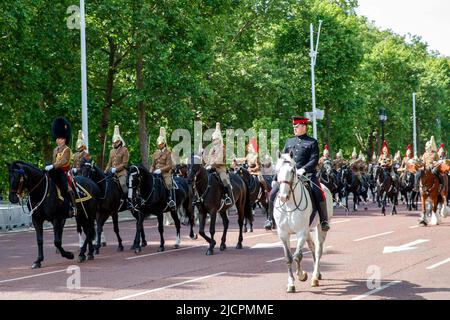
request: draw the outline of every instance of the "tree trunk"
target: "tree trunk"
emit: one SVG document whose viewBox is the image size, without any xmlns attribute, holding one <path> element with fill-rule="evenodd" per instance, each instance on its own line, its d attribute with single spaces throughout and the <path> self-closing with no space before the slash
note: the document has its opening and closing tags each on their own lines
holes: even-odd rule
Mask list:
<svg viewBox="0 0 450 320">
<path fill-rule="evenodd" d="M 102 109 L 102 117 L 100 121 L 99 134 L 98 133 L 99 141 L 101 144 L 101 150 L 97 157 L 97 164 L 100 168 L 104 169 L 105 155 L 106 150 L 105 149 L 107 145 L 105 142 L 106 140 L 106 132 L 108 127 L 109 121 L 109 115 L 112 104 L 112 100 L 114 81 L 114 77 L 116 72 L 115 65 L 116 46 L 111 38 L 108 38 L 109 48 L 109 57 L 108 72 L 106 84 L 105 97 L 105 103 Z"/>
<path fill-rule="evenodd" d="M 144 102 L 140 96 L 140 98 L 137 104 L 138 108 L 139 124 L 139 136 L 140 148 L 141 162 L 144 167 L 149 168 L 149 153 L 148 138 L 146 126 L 145 107 Z M 143 64 L 143 59 L 139 40 L 135 47 L 136 53 L 136 86 L 139 97 L 144 87 L 142 74 Z"/>
<path fill-rule="evenodd" d="M 368 143 L 367 158 L 369 161 L 369 162 L 371 161 L 374 150 L 374 132 L 373 128 L 371 128 L 368 139 Z"/>
</svg>

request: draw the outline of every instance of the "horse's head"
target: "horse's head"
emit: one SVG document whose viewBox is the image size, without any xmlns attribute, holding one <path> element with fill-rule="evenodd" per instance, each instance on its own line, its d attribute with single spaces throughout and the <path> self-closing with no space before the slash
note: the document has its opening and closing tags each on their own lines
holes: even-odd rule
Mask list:
<svg viewBox="0 0 450 320">
<path fill-rule="evenodd" d="M 332 169 L 332 164 L 331 160 L 328 159 L 324 161 L 323 166 L 324 169 L 327 175 L 330 176 L 332 172 L 333 168 Z"/>
<path fill-rule="evenodd" d="M 83 158 L 80 163 L 80 172 L 81 176 L 89 178 L 93 180 L 94 180 L 95 170 L 95 169 L 91 161 L 84 158 Z"/>
<path fill-rule="evenodd" d="M 201 156 L 194 154 L 192 154 L 190 160 L 187 165 L 187 174 L 188 184 L 192 184 L 201 170 L 203 163 Z"/>
<path fill-rule="evenodd" d="M 11 164 L 7 164 L 8 168 L 10 188 L 9 197 L 10 202 L 14 204 L 18 203 L 23 194 L 25 189 L 30 189 L 30 184 L 34 185 L 39 177 L 41 177 L 45 174 L 42 171 L 24 162 L 20 161 L 16 161 Z"/>
<path fill-rule="evenodd" d="M 137 197 L 138 197 L 142 183 L 142 174 L 143 168 L 136 165 L 131 165 L 129 168 L 127 176 L 128 198 L 129 199 L 133 201 Z"/>
<path fill-rule="evenodd" d="M 295 163 L 292 158 L 289 154 L 282 154 L 276 163 L 277 181 L 280 186 L 278 196 L 282 202 L 286 202 L 289 198 L 293 185 L 295 184 L 297 179 Z"/>
</svg>

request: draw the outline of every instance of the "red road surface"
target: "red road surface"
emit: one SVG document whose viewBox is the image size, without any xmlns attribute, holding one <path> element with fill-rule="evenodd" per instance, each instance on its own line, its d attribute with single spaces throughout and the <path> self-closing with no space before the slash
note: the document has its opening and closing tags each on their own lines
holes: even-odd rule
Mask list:
<svg viewBox="0 0 450 320">
<path fill-rule="evenodd" d="M 430 227 L 417 227 L 418 212 L 406 212 L 403 205 L 399 206 L 399 215 L 383 217 L 376 205 L 370 205 L 368 211 L 347 214 L 341 209 L 336 209 L 325 247 L 321 270 L 323 277 L 319 288 L 311 288 L 309 279 L 306 283 L 296 282 L 296 294 L 286 294 L 287 268 L 276 232 L 267 232 L 262 228 L 265 218 L 257 210 L 254 233 L 244 234 L 244 250 L 234 249 L 238 237 L 236 215 L 230 214 L 231 222 L 227 240 L 228 249 L 222 252 L 216 246 L 215 256 L 206 256 L 206 242 L 200 237 L 196 240 L 189 240 L 187 227 L 182 227 L 182 241 L 180 250 L 172 249 L 175 238 L 174 226 L 165 227 L 166 251 L 158 254 L 159 238 L 154 219 L 145 221 L 145 229 L 149 245 L 138 255 L 128 249 L 134 236 L 135 224 L 131 221 L 120 223 L 120 230 L 125 246 L 125 252 L 116 252 L 117 242 L 110 223 L 105 226 L 108 244 L 94 260 L 79 264 L 75 260 L 69 261 L 55 253 L 52 230 L 45 230 L 44 250 L 45 258 L 41 269 L 32 270 L 31 265 L 37 254 L 37 250 L 34 231 L 5 234 L 0 234 L 0 299 L 188 299 L 200 300 L 213 299 L 225 300 L 232 299 L 267 300 L 345 299 L 450 299 L 450 217 L 443 221 L 442 225 Z M 64 249 L 78 252 L 78 239 L 75 228 L 65 228 L 63 239 Z M 66 271 L 69 266 L 80 266 L 80 288 L 71 289 L 67 288 L 67 280 L 73 274 Z M 312 272 L 312 256 L 305 253 L 302 264 L 311 279 Z M 404 246 L 402 251 L 383 253 L 385 247 L 397 247 L 413 243 L 408 247 Z M 219 218 L 215 240 L 220 244 L 222 223 Z"/>
</svg>

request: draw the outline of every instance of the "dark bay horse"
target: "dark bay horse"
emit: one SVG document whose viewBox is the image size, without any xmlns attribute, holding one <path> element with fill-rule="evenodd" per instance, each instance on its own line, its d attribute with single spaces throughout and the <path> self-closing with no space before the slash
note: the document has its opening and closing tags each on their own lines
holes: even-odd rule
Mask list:
<svg viewBox="0 0 450 320">
<path fill-rule="evenodd" d="M 198 209 L 200 217 L 199 233 L 209 244 L 206 254 L 213 255 L 216 242 L 214 238 L 217 213 L 221 215 L 224 227 L 220 248 L 221 252 L 226 249 L 226 238 L 229 222 L 227 211 L 231 206 L 224 204 L 223 193 L 223 186 L 218 175 L 212 172 L 208 172 L 203 166 L 201 157 L 196 155 L 192 155 L 190 160 L 188 174 L 188 183 L 193 186 L 197 196 L 196 205 Z M 235 249 L 242 249 L 244 217 L 251 221 L 253 220 L 252 210 L 245 183 L 239 175 L 231 173 L 230 177 L 236 209 L 238 214 L 239 233 L 238 242 Z M 210 237 L 206 236 L 205 229 L 206 219 L 208 212 L 210 215 Z"/>
<path fill-rule="evenodd" d="M 80 170 L 81 175 L 94 181 L 98 186 L 100 190 L 100 196 L 98 199 L 98 207 L 96 219 L 97 225 L 97 242 L 95 248 L 95 253 L 98 254 L 101 246 L 101 237 L 105 223 L 110 216 L 112 217 L 114 231 L 117 237 L 118 243 L 117 251 L 123 251 L 122 240 L 119 233 L 118 216 L 119 212 L 126 210 L 126 201 L 123 196 L 123 193 L 119 184 L 114 178 L 112 174 L 105 175 L 102 170 L 88 161 L 81 161 Z"/>
<path fill-rule="evenodd" d="M 325 160 L 318 174 L 319 181 L 328 188 L 332 196 L 334 202 L 335 201 L 339 201 L 339 184 L 337 175 L 334 171 L 333 169 L 331 160 Z"/>
<path fill-rule="evenodd" d="M 389 169 L 378 166 L 377 165 L 374 169 L 375 178 L 377 182 L 377 187 L 380 201 L 381 201 L 382 214 L 386 216 L 386 211 L 387 199 L 389 199 L 392 205 L 391 215 L 397 214 L 396 205 L 398 205 L 398 196 L 399 188 L 397 184 L 392 177 Z"/>
<path fill-rule="evenodd" d="M 54 236 L 54 245 L 63 257 L 70 260 L 74 259 L 73 253 L 63 249 L 62 244 L 62 236 L 66 218 L 68 217 L 69 207 L 68 199 L 61 200 L 55 184 L 50 177 L 48 173 L 32 165 L 22 161 L 16 161 L 8 166 L 10 187 L 9 198 L 11 203 L 16 204 L 20 202 L 20 198 L 26 189 L 28 192 L 28 201 L 27 206 L 31 213 L 33 223 L 36 233 L 38 252 L 38 256 L 32 265 L 32 268 L 40 268 L 41 264 L 44 259 L 43 246 L 43 225 L 44 221 L 48 221 L 53 224 Z M 93 253 L 94 249 L 92 242 L 95 235 L 94 223 L 97 204 L 96 198 L 99 194 L 99 190 L 95 183 L 88 179 L 83 177 L 76 177 L 75 180 L 77 185 L 88 192 L 92 197 L 91 199 L 77 203 L 77 212 L 76 220 L 86 234 L 86 239 L 80 250 L 78 261 L 82 262 L 86 260 L 85 252 L 89 246 L 88 259 L 93 259 Z"/>
<path fill-rule="evenodd" d="M 245 183 L 247 187 L 247 192 L 249 197 L 250 205 L 254 211 L 256 205 L 260 205 L 265 212 L 267 218 L 269 218 L 268 213 L 268 207 L 269 205 L 268 200 L 268 196 L 266 193 L 262 184 L 259 180 L 257 176 L 251 174 L 245 166 L 239 166 L 235 168 L 235 173 L 241 177 Z M 244 220 L 244 232 L 247 232 L 247 222 L 250 226 L 249 232 L 253 232 L 253 223 L 246 218 Z"/>
<path fill-rule="evenodd" d="M 414 199 L 416 195 L 416 194 L 414 190 L 415 183 L 414 174 L 408 171 L 405 171 L 400 177 L 400 192 L 402 195 L 407 207 L 408 211 L 412 211 L 414 206 Z"/>
<path fill-rule="evenodd" d="M 158 229 L 160 236 L 160 245 L 158 252 L 165 250 L 165 241 L 163 235 L 164 231 L 163 214 L 170 211 L 171 216 L 174 221 L 176 229 L 176 242 L 173 248 L 179 248 L 181 240 L 180 231 L 180 220 L 177 212 L 180 207 L 183 207 L 185 213 L 188 217 L 190 225 L 190 239 L 196 239 L 197 237 L 193 230 L 194 223 L 193 204 L 193 194 L 191 189 L 184 178 L 176 176 L 173 179 L 175 191 L 175 196 L 176 208 L 172 209 L 168 206 L 169 196 L 167 189 L 161 176 L 150 173 L 143 165 L 133 165 L 129 167 L 127 179 L 128 190 L 128 198 L 131 203 L 133 216 L 136 218 L 136 234 L 132 248 L 137 253 L 141 252 L 141 237 L 142 243 L 146 244 L 143 224 L 144 218 L 154 214 L 157 218 L 158 224 Z"/>
<path fill-rule="evenodd" d="M 356 176 L 347 166 L 342 166 L 340 173 L 340 179 L 343 185 L 345 199 L 345 205 L 348 210 L 348 198 L 351 192 L 353 195 L 353 211 L 357 211 L 359 204 L 359 193 L 361 185 L 360 181 Z"/>
</svg>

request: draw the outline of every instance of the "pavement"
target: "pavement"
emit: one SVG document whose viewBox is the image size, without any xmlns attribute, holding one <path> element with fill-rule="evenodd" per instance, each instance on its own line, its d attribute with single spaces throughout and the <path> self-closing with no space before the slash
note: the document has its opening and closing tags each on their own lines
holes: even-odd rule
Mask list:
<svg viewBox="0 0 450 320">
<path fill-rule="evenodd" d="M 30 269 L 37 253 L 34 230 L 0 234 L 0 299 L 46 299 L 131 300 L 135 299 L 162 300 L 166 299 L 175 300 L 293 300 L 397 300 L 450 299 L 450 218 L 444 219 L 440 226 L 418 227 L 419 212 L 408 212 L 403 204 L 398 207 L 399 214 L 395 216 L 382 216 L 378 207 L 371 203 L 367 209 L 348 213 L 336 208 L 325 245 L 325 251 L 321 261 L 321 272 L 323 276 L 319 287 L 311 288 L 309 280 L 305 282 L 296 281 L 296 293 L 286 294 L 287 268 L 276 231 L 267 231 L 263 229 L 265 218 L 258 210 L 255 214 L 254 233 L 244 233 L 243 250 L 235 249 L 238 234 L 236 214 L 230 213 L 230 227 L 227 239 L 227 249 L 221 252 L 217 245 L 214 256 L 206 256 L 206 242 L 200 237 L 192 241 L 188 236 L 188 227 L 182 226 L 182 240 L 180 249 L 174 249 L 175 237 L 175 227 L 165 226 L 166 252 L 156 252 L 160 242 L 155 219 L 145 220 L 145 228 L 148 244 L 139 255 L 129 250 L 135 233 L 135 222 L 126 214 L 120 214 L 120 234 L 124 241 L 125 251 L 116 252 L 117 240 L 110 223 L 104 229 L 108 244 L 94 260 L 78 263 L 74 260 L 67 260 L 55 253 L 52 229 L 44 230 L 44 259 L 41 269 Z M 69 226 L 64 230 L 63 247 L 75 253 L 78 251 L 78 238 L 74 226 Z M 311 279 L 313 267 L 311 255 L 306 247 L 302 265 Z M 218 243 L 222 234 L 222 222 L 218 217 L 215 238 Z M 295 235 L 290 243 L 295 244 Z M 193 229 L 198 233 L 198 225 Z"/>
</svg>

